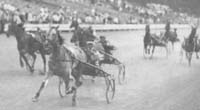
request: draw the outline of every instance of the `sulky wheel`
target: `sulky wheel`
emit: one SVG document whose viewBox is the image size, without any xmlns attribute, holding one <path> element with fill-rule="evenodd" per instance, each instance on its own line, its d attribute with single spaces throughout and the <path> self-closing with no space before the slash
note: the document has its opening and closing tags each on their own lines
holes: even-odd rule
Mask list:
<svg viewBox="0 0 200 110">
<path fill-rule="evenodd" d="M 115 93 L 115 81 L 112 77 L 112 79 L 107 77 L 105 78 L 106 82 L 106 99 L 108 104 L 111 103 L 112 99 L 113 100 Z"/>
<path fill-rule="evenodd" d="M 66 91 L 65 84 L 62 78 L 59 78 L 59 82 L 58 89 L 60 97 L 62 98 L 66 95 Z"/>
<path fill-rule="evenodd" d="M 119 72 L 118 77 L 119 84 L 123 84 L 125 81 L 125 73 L 126 75 L 125 71 L 126 73 L 125 69 L 125 65 L 121 65 L 120 68 Z"/>
</svg>

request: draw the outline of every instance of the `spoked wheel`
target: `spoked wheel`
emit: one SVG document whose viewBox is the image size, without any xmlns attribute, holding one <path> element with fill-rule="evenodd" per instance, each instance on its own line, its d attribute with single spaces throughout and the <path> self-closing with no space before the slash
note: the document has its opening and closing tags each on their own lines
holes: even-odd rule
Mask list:
<svg viewBox="0 0 200 110">
<path fill-rule="evenodd" d="M 58 89 L 60 97 L 63 98 L 65 95 L 66 97 L 66 89 L 65 84 L 62 78 L 59 78 L 59 82 Z"/>
<path fill-rule="evenodd" d="M 119 84 L 123 84 L 125 81 L 125 65 L 123 65 L 119 68 L 122 70 L 119 71 L 118 78 Z"/>
<path fill-rule="evenodd" d="M 114 97 L 115 93 L 115 80 L 112 78 L 107 77 L 105 78 L 106 84 L 106 99 L 108 104 L 111 103 Z"/>
</svg>

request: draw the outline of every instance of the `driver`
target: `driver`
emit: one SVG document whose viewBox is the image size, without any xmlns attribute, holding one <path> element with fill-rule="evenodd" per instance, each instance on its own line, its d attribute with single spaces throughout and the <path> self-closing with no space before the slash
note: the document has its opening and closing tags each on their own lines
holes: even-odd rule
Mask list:
<svg viewBox="0 0 200 110">
<path fill-rule="evenodd" d="M 24 22 L 23 21 L 21 16 L 20 18 L 21 14 L 20 16 L 20 10 L 18 8 L 14 14 L 13 19 L 16 24 L 20 27 L 23 28 Z"/>
</svg>

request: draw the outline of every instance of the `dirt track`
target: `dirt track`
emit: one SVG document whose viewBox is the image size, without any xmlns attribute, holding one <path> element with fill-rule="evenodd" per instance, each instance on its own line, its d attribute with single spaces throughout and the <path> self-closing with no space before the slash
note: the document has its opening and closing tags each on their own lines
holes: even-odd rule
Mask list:
<svg viewBox="0 0 200 110">
<path fill-rule="evenodd" d="M 34 103 L 31 99 L 35 94 L 39 87 L 44 77 L 39 75 L 37 71 L 32 75 L 24 69 L 19 68 L 18 54 L 16 48 L 16 42 L 14 38 L 7 39 L 4 35 L 0 36 L 0 74 L 1 74 L 0 81 L 0 109 L 3 110 L 65 110 L 69 109 L 80 110 L 106 110 L 104 109 L 113 110 L 121 110 L 125 109 L 130 110 L 195 110 L 200 109 L 200 88 L 199 71 L 200 61 L 193 56 L 192 64 L 189 68 L 185 58 L 181 64 L 179 61 L 179 44 L 175 44 L 175 50 L 170 54 L 168 58 L 165 57 L 165 50 L 157 48 L 155 52 L 155 56 L 152 60 L 144 59 L 143 56 L 143 45 L 142 40 L 144 33 L 139 31 L 132 32 L 118 32 L 100 33 L 109 37 L 108 38 L 113 44 L 117 46 L 117 51 L 113 54 L 115 56 L 125 63 L 127 70 L 127 79 L 125 84 L 121 85 L 117 85 L 116 96 L 114 100 L 111 104 L 106 104 L 104 86 L 104 80 L 99 77 L 93 85 L 90 80 L 84 81 L 84 85 L 78 89 L 78 103 L 77 107 L 71 107 L 71 96 L 68 96 L 63 99 L 59 97 L 57 88 L 58 82 L 57 77 L 52 78 L 47 86 L 42 93 L 39 102 Z M 36 65 L 36 70 L 42 69 L 41 57 L 38 54 Z M 105 69 L 112 73 L 117 73 L 115 66 L 106 66 Z M 187 30 L 179 31 L 179 37 L 187 36 L 191 32 Z M 71 36 L 71 35 L 65 33 L 66 43 Z"/>
</svg>

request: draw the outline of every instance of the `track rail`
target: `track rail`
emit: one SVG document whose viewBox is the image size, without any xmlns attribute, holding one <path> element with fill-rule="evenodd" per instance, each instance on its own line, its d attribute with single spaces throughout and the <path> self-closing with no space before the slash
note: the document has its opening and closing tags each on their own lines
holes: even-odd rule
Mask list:
<svg viewBox="0 0 200 110">
<path fill-rule="evenodd" d="M 82 27 L 86 27 L 91 26 L 97 31 L 123 31 L 140 30 L 144 30 L 146 24 L 90 24 L 92 25 L 84 24 L 79 25 Z M 36 28 L 41 28 L 43 30 L 50 30 L 48 29 L 52 26 L 57 26 L 59 25 L 59 31 L 70 32 L 73 30 L 70 28 L 69 29 L 70 25 L 70 24 L 25 24 L 25 29 L 28 31 L 35 31 L 38 29 Z M 172 24 L 171 27 L 173 28 L 182 29 L 186 29 L 190 28 L 190 25 L 186 24 Z M 151 28 L 154 29 L 163 29 L 165 28 L 165 24 L 151 24 Z"/>
</svg>

